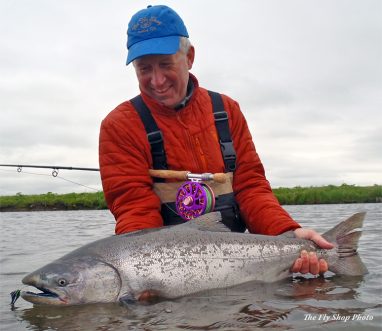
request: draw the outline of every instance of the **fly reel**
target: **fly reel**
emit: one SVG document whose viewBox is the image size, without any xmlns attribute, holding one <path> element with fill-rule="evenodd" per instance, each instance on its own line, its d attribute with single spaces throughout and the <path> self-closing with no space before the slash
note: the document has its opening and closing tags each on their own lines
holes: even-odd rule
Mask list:
<svg viewBox="0 0 382 331">
<path fill-rule="evenodd" d="M 178 189 L 175 202 L 178 215 L 182 217 L 185 220 L 190 220 L 198 217 L 204 214 L 206 214 L 214 210 L 215 202 L 215 196 L 210 186 L 206 184 L 199 181 L 187 181 Z"/>
<path fill-rule="evenodd" d="M 167 179 L 186 180 L 177 191 L 175 203 L 176 210 L 179 216 L 186 220 L 190 220 L 213 211 L 215 206 L 215 195 L 211 187 L 202 182 L 205 181 L 213 181 L 217 183 L 226 183 L 227 178 L 225 173 L 206 173 L 198 174 L 187 171 L 149 169 L 149 174 L 153 177 Z"/>
</svg>

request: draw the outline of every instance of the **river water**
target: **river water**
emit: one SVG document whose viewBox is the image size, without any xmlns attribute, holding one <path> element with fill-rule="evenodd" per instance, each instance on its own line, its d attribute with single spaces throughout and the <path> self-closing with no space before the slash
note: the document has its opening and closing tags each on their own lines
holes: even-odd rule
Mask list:
<svg viewBox="0 0 382 331">
<path fill-rule="evenodd" d="M 272 284 L 250 284 L 227 290 L 212 291 L 174 300 L 164 301 L 150 305 L 133 305 L 128 307 L 118 304 L 96 304 L 58 308 L 49 306 L 34 306 L 20 298 L 13 309 L 10 305 L 10 292 L 23 287 L 21 280 L 23 276 L 70 251 L 92 241 L 114 234 L 114 220 L 109 211 L 64 211 L 42 212 L 18 212 L 0 213 L 1 227 L 0 262 L 0 330 L 66 330 L 70 331 L 87 330 L 254 330 L 260 329 L 277 330 L 382 330 L 382 258 L 381 254 L 382 204 L 373 204 L 290 206 L 285 207 L 292 216 L 304 226 L 310 227 L 322 233 L 355 212 L 367 210 L 363 234 L 360 240 L 359 251 L 362 258 L 369 270 L 369 274 L 363 277 L 340 277 L 329 274 L 324 278 L 295 278 Z"/>
</svg>

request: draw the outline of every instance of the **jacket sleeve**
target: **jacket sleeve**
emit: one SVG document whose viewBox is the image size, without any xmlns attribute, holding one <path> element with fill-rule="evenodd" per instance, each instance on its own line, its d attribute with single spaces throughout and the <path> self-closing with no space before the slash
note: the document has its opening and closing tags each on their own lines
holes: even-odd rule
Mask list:
<svg viewBox="0 0 382 331">
<path fill-rule="evenodd" d="M 107 116 L 101 124 L 99 142 L 99 162 L 103 189 L 106 201 L 117 222 L 115 230 L 116 234 L 147 228 L 159 227 L 164 224 L 160 212 L 160 201 L 152 188 L 153 182 L 147 171 L 152 163 L 150 149 L 143 124 L 129 103 L 121 105 Z"/>
<path fill-rule="evenodd" d="M 237 155 L 236 168 L 233 179 L 233 188 L 240 210 L 241 214 L 247 225 L 248 230 L 252 233 L 271 235 L 277 235 L 300 227 L 280 205 L 277 199 L 273 193 L 269 183 L 266 178 L 264 168 L 258 155 L 245 119 L 237 103 L 226 97 L 224 100 L 226 109 L 229 113 L 232 138 Z"/>
</svg>

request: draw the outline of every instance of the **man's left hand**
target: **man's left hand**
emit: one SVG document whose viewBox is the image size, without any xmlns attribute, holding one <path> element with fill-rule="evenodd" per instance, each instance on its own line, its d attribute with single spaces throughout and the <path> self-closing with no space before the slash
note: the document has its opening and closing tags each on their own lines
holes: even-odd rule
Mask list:
<svg viewBox="0 0 382 331">
<path fill-rule="evenodd" d="M 328 270 L 328 266 L 327 262 L 323 259 L 318 259 L 315 252 L 308 252 L 304 250 L 301 254 L 300 258 L 297 258 L 294 264 L 290 270 L 294 273 L 303 273 L 301 274 L 310 273 L 313 275 L 323 274 Z M 319 234 L 315 231 L 310 229 L 297 228 L 294 232 L 297 238 L 311 240 L 317 244 L 320 247 L 324 249 L 330 249 L 334 247 L 334 245 L 326 240 Z"/>
</svg>

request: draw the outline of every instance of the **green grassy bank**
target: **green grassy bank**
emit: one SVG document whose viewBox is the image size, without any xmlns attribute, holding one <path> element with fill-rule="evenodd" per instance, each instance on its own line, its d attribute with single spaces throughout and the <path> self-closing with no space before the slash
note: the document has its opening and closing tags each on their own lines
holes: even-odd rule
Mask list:
<svg viewBox="0 0 382 331">
<path fill-rule="evenodd" d="M 360 203 L 369 203 L 382 202 L 382 185 L 365 186 L 345 185 L 337 186 L 332 185 L 320 187 L 307 187 L 279 188 L 273 189 L 274 192 L 281 204 L 286 205 L 321 204 Z M 55 193 L 50 193 L 38 195 L 24 195 L 20 193 L 13 196 L 0 196 L 0 211 L 16 211 L 39 210 L 66 210 L 89 209 L 106 209 L 107 207 L 102 192 L 90 193 L 53 194 Z"/>
</svg>

